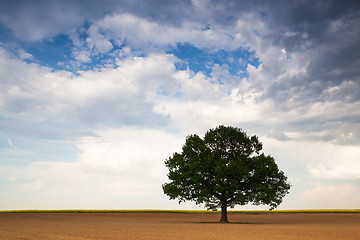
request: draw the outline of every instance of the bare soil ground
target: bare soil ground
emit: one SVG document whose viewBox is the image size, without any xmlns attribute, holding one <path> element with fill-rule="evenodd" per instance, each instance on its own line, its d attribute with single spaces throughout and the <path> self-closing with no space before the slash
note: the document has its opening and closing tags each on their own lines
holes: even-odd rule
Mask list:
<svg viewBox="0 0 360 240">
<path fill-rule="evenodd" d="M 276 213 L 251 215 L 247 214 L 229 213 L 228 217 L 232 224 L 221 224 L 217 223 L 220 217 L 218 213 L 214 214 L 198 213 L 194 214 L 186 213 L 0 213 L 0 240 L 25 239 L 39 239 L 44 240 L 49 239 L 53 240 L 62 239 L 66 240 L 99 239 L 109 240 L 114 239 L 250 239 L 254 240 L 261 239 L 323 239 L 360 239 L 360 214 L 356 213 L 288 213 Z"/>
</svg>

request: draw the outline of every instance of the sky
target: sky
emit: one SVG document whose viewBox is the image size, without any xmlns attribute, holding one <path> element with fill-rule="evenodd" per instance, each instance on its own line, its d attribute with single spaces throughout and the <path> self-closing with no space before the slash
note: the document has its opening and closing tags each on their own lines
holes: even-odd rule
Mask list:
<svg viewBox="0 0 360 240">
<path fill-rule="evenodd" d="M 168 181 L 164 161 L 175 152 L 180 152 L 187 135 L 197 134 L 202 138 L 206 131 L 219 125 L 239 127 L 251 135 L 256 135 L 263 144 L 263 152 L 274 157 L 279 167 L 287 176 L 292 188 L 278 209 L 359 208 L 360 192 L 360 2 L 327 0 L 271 1 L 222 1 L 200 0 L 171 1 L 159 0 L 146 1 L 110 0 L 99 1 L 1 0 L 0 8 L 0 209 L 205 209 L 190 202 L 180 204 L 163 194 L 162 184 Z M 265 209 L 269 207 L 249 205 L 236 209 Z"/>
</svg>

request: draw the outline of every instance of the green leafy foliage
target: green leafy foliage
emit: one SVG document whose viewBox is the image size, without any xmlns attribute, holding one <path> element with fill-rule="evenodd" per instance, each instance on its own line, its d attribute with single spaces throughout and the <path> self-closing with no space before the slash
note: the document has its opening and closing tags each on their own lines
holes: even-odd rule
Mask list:
<svg viewBox="0 0 360 240">
<path fill-rule="evenodd" d="M 195 134 L 187 137 L 181 153 L 175 153 L 164 162 L 169 171 L 168 176 L 170 182 L 163 184 L 164 193 L 172 199 L 178 199 L 180 203 L 184 201 L 194 201 L 198 204 L 204 204 L 208 209 L 215 210 L 219 208 L 226 211 L 226 207 L 233 207 L 236 205 L 244 205 L 250 202 L 257 205 L 262 204 L 269 205 L 272 210 L 281 203 L 284 196 L 289 192 L 290 186 L 284 173 L 280 171 L 273 157 L 259 152 L 262 150 L 262 145 L 257 136 L 249 136 L 239 128 L 231 127 L 219 126 L 208 131 L 203 139 Z"/>
</svg>

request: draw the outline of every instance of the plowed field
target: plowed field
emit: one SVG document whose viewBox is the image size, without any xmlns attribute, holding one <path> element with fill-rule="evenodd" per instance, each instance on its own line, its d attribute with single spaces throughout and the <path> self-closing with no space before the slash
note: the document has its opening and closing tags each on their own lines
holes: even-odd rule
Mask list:
<svg viewBox="0 0 360 240">
<path fill-rule="evenodd" d="M 230 213 L 228 217 L 231 224 L 222 224 L 216 223 L 220 217 L 219 213 L 214 214 L 198 213 L 194 214 L 190 213 L 0 213 L 0 240 L 15 239 L 39 239 L 44 240 L 49 239 L 53 240 L 62 239 L 66 240 L 79 239 L 99 239 L 103 240 L 120 239 L 236 239 L 265 239 L 269 240 L 290 239 L 360 239 L 360 214 L 356 213 L 291 213 L 287 214 L 283 213 L 258 214 L 254 215 L 234 213 Z"/>
</svg>

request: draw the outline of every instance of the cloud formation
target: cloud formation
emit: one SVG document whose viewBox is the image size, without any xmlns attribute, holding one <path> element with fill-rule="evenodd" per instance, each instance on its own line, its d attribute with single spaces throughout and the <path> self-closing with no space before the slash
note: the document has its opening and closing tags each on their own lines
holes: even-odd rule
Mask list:
<svg viewBox="0 0 360 240">
<path fill-rule="evenodd" d="M 85 197 L 93 196 L 94 192 L 83 187 L 90 184 L 107 198 L 127 198 L 123 203 L 124 208 L 145 208 L 140 201 L 131 207 L 132 199 L 149 194 L 156 209 L 157 200 L 170 208 L 161 192 L 161 184 L 166 178 L 163 161 L 175 151 L 179 151 L 186 135 L 196 133 L 200 135 L 219 124 L 238 126 L 264 141 L 265 151 L 275 157 L 293 184 L 293 197 L 289 197 L 288 208 L 321 207 L 320 195 L 344 187 L 344 194 L 358 200 L 355 183 L 360 179 L 359 153 L 360 133 L 360 51 L 359 4 L 355 1 L 291 1 L 254 2 L 244 1 L 101 1 L 37 1 L 33 3 L 18 0 L 0 2 L 0 27 L 5 30 L 0 39 L 0 136 L 0 148 L 3 159 L 0 163 L 0 194 L 6 197 L 7 208 L 40 208 L 57 198 L 56 190 L 66 196 L 52 208 L 70 207 L 69 199 L 76 197 L 79 208 Z M 19 197 L 24 188 L 35 203 L 28 207 L 21 201 L 12 206 L 12 199 Z M 344 203 L 329 200 L 329 207 L 355 207 L 354 202 Z M 106 201 L 96 198 L 88 207 L 102 208 Z M 44 57 L 40 53 L 42 49 L 62 49 Z M 296 207 L 297 197 L 308 201 L 308 205 Z M 114 200 L 107 206 L 117 208 Z M 40 205 L 37 195 L 44 197 Z"/>
</svg>

